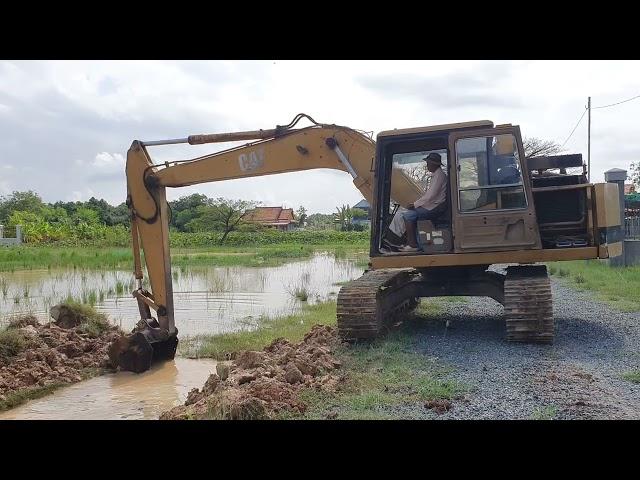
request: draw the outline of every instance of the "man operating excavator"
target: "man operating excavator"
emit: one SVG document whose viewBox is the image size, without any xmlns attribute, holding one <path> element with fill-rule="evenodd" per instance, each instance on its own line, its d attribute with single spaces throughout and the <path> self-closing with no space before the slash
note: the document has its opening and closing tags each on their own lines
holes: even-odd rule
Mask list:
<svg viewBox="0 0 640 480">
<path fill-rule="evenodd" d="M 399 249 L 400 251 L 409 252 L 414 252 L 418 251 L 416 228 L 418 220 L 435 220 L 446 211 L 446 198 L 447 178 L 446 174 L 442 171 L 442 162 L 440 154 L 433 152 L 423 159 L 427 164 L 427 168 L 432 176 L 429 187 L 425 193 L 412 204 L 409 204 L 406 209 L 397 212 L 390 226 L 393 233 L 400 237 L 406 230 L 407 244 Z"/>
</svg>

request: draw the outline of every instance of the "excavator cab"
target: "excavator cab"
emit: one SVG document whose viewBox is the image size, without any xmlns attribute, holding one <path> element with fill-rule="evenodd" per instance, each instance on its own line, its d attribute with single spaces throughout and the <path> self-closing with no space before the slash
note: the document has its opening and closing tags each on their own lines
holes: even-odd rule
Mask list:
<svg viewBox="0 0 640 480">
<path fill-rule="evenodd" d="M 527 171 L 519 128 L 509 125 L 494 127 L 491 121 L 479 121 L 422 128 L 380 132 L 377 142 L 377 195 L 379 210 L 374 218 L 380 222 L 373 227 L 371 255 L 424 255 L 494 250 L 539 249 L 541 245 L 529 176 L 523 173 Z M 423 157 L 432 152 L 439 153 L 444 162 L 442 168 L 448 177 L 446 209 L 438 218 L 428 221 L 418 221 L 416 239 L 420 249 L 417 253 L 390 252 L 384 248 L 382 240 L 386 231 L 379 226 L 401 224 L 397 219 L 389 220 L 387 210 L 393 178 L 401 169 L 425 191 L 429 177 Z"/>
</svg>

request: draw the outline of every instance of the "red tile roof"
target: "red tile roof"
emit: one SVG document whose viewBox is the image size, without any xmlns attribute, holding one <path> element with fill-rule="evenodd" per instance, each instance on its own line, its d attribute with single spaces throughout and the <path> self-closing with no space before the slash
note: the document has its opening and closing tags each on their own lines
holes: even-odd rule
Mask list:
<svg viewBox="0 0 640 480">
<path fill-rule="evenodd" d="M 256 208 L 246 213 L 244 217 L 246 221 L 257 223 L 274 224 L 286 225 L 295 222 L 293 208 L 285 209 L 281 207 L 256 207 Z"/>
</svg>

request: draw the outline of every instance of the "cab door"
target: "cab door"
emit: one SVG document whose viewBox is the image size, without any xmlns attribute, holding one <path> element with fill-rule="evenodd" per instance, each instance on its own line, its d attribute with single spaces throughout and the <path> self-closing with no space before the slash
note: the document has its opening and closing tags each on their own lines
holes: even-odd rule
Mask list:
<svg viewBox="0 0 640 480">
<path fill-rule="evenodd" d="M 541 249 L 541 245 L 528 170 L 526 165 L 519 128 L 508 126 L 470 132 L 452 133 L 449 138 L 452 165 L 451 172 L 451 200 L 454 229 L 454 251 L 459 252 L 500 251 L 528 249 Z"/>
</svg>

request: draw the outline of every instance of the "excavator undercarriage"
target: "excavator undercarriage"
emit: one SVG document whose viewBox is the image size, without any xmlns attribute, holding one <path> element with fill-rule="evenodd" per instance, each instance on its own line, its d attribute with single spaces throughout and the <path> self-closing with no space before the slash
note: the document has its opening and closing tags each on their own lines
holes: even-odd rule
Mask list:
<svg viewBox="0 0 640 480">
<path fill-rule="evenodd" d="M 487 266 L 467 267 L 446 267 L 427 269 L 385 269 L 369 271 L 359 278 L 343 286 L 339 293 L 337 303 L 337 323 L 340 336 L 346 340 L 355 340 L 376 338 L 397 321 L 400 315 L 414 309 L 422 298 L 444 296 L 482 296 L 492 298 L 504 306 L 507 336 L 508 341 L 535 343 L 549 343 L 553 342 L 554 326 L 550 282 L 545 265 L 508 266 L 503 273 L 487 269 Z"/>
</svg>

